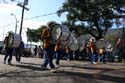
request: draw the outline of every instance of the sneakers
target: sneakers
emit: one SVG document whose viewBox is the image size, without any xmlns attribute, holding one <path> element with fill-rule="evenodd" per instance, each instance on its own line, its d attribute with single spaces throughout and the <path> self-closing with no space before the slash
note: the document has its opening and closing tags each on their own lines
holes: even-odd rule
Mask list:
<svg viewBox="0 0 125 83">
<path fill-rule="evenodd" d="M 54 73 L 57 71 L 54 69 L 49 70 Z"/>
<path fill-rule="evenodd" d="M 98 64 L 96 62 L 92 62 L 92 64 Z"/>
<path fill-rule="evenodd" d="M 10 62 L 8 62 L 8 65 L 12 65 L 12 63 Z M 6 64 L 6 61 L 2 62 L 5 64 Z"/>
<path fill-rule="evenodd" d="M 96 62 L 93 62 L 93 64 L 96 64 Z"/>
<path fill-rule="evenodd" d="M 70 62 L 70 59 L 67 59 L 68 62 Z"/>
</svg>

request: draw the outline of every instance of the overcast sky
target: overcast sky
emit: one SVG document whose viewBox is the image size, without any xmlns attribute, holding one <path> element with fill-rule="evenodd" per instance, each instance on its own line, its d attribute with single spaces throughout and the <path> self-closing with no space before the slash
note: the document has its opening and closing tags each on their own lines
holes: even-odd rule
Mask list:
<svg viewBox="0 0 125 83">
<path fill-rule="evenodd" d="M 27 27 L 28 27 L 32 29 L 37 29 L 39 26 L 44 25 L 49 21 L 55 21 L 59 23 L 60 23 L 66 19 L 64 15 L 60 17 L 59 17 L 55 14 L 50 15 L 46 16 L 41 16 L 46 14 L 55 13 L 62 5 L 62 3 L 66 0 L 29 0 L 27 7 L 29 8 L 29 11 L 25 10 L 24 15 L 25 13 L 24 18 L 25 20 L 24 20 L 22 32 L 23 41 L 26 42 L 26 36 L 25 31 L 26 33 Z M 16 2 L 7 4 L 3 3 L 0 3 L 0 41 L 3 40 L 3 39 L 5 35 L 8 31 L 15 31 L 15 25 L 16 21 L 15 17 L 10 14 L 13 13 L 16 17 L 19 22 L 21 20 L 21 16 L 22 8 L 16 5 L 18 2 L 22 2 L 24 0 L 19 0 Z M 20 24 L 21 23 L 17 23 L 18 27 L 17 28 L 17 33 L 19 33 L 20 27 L 19 28 Z M 26 20 L 26 18 L 32 18 L 33 19 L 30 19 Z M 42 17 L 37 17 L 40 16 Z M 34 18 L 31 17 L 36 17 Z"/>
</svg>

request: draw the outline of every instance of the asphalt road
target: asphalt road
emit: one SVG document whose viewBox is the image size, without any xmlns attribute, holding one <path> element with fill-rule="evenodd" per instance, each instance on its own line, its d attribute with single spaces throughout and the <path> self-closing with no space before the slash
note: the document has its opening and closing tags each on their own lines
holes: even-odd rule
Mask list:
<svg viewBox="0 0 125 83">
<path fill-rule="evenodd" d="M 20 64 L 15 61 L 15 57 L 13 57 L 12 64 L 13 65 L 4 64 L 3 61 L 4 55 L 0 55 L 0 83 L 125 83 L 125 63 L 112 63 L 100 64 L 102 63 L 94 64 L 95 65 L 88 63 L 90 62 L 84 61 L 71 61 L 69 62 L 65 60 L 61 60 L 60 67 L 58 68 L 56 73 L 51 72 L 49 69 L 44 69 L 40 66 L 43 61 L 43 59 L 37 58 L 27 57 L 23 57 Z"/>
</svg>

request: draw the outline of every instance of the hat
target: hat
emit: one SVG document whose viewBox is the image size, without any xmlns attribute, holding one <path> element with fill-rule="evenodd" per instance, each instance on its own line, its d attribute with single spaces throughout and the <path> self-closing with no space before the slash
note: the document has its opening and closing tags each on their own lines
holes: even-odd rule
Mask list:
<svg viewBox="0 0 125 83">
<path fill-rule="evenodd" d="M 10 31 L 9 30 L 6 34 L 6 36 L 14 34 L 14 32 Z"/>
<path fill-rule="evenodd" d="M 53 25 L 58 24 L 54 21 L 49 21 L 47 24 L 48 27 L 52 27 Z"/>
<path fill-rule="evenodd" d="M 8 34 L 14 34 L 14 32 L 13 31 L 9 31 Z"/>
</svg>

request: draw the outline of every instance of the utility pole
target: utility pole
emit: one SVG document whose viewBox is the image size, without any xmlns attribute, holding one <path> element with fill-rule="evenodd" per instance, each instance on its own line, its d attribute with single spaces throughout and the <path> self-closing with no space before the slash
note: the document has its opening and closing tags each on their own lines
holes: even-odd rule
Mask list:
<svg viewBox="0 0 125 83">
<path fill-rule="evenodd" d="M 28 4 L 28 0 L 24 0 L 23 5 L 19 4 L 16 4 L 21 7 L 22 7 L 22 14 L 21 18 L 20 31 L 20 36 L 22 32 L 23 21 L 24 15 L 24 12 L 25 8 L 28 12 L 29 9 L 26 7 L 24 7 Z"/>
<path fill-rule="evenodd" d="M 124 52 L 125 48 L 125 14 L 122 18 L 124 19 L 122 19 L 123 25 L 123 34 L 122 32 L 123 36 L 123 40 L 122 38 L 123 42 L 123 51 L 122 49 L 123 53 L 123 57 L 125 57 L 125 50 Z M 125 13 L 125 6 L 124 6 L 119 9 L 124 13 Z"/>
</svg>

